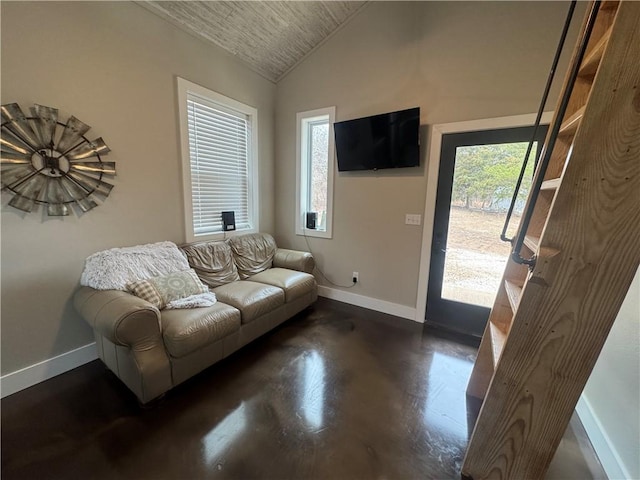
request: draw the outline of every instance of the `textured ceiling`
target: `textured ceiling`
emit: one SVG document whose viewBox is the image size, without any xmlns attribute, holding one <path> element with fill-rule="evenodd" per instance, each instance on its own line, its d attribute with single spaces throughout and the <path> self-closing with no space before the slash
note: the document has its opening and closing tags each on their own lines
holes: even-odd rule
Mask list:
<svg viewBox="0 0 640 480">
<path fill-rule="evenodd" d="M 256 71 L 272 81 L 277 81 L 311 51 L 328 37 L 367 2 L 361 1 L 140 1 L 141 5 L 187 31 L 216 44 L 241 59 Z"/>
</svg>

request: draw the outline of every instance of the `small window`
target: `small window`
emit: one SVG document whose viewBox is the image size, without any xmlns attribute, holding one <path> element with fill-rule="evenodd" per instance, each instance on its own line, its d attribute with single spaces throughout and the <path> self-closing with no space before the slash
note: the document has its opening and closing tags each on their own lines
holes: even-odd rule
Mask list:
<svg viewBox="0 0 640 480">
<path fill-rule="evenodd" d="M 257 231 L 257 209 L 255 204 L 257 197 L 257 109 L 182 79 L 178 77 L 178 89 L 181 133 L 186 235 L 188 242 L 220 238 L 223 233 L 222 211 L 234 211 L 236 231 L 248 232 Z"/>
<path fill-rule="evenodd" d="M 296 234 L 326 238 L 332 238 L 333 173 L 334 169 L 334 141 L 333 124 L 335 120 L 335 107 L 297 113 L 297 188 L 296 217 Z M 308 223 L 308 217 L 315 218 L 315 222 Z"/>
</svg>

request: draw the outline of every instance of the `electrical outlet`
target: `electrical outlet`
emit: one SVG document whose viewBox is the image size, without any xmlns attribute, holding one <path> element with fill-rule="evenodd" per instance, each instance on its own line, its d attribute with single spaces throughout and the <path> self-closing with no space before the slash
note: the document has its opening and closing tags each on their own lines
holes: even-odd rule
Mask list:
<svg viewBox="0 0 640 480">
<path fill-rule="evenodd" d="M 352 282 L 354 283 L 358 283 L 359 279 L 359 272 L 353 272 L 352 277 Z"/>
</svg>

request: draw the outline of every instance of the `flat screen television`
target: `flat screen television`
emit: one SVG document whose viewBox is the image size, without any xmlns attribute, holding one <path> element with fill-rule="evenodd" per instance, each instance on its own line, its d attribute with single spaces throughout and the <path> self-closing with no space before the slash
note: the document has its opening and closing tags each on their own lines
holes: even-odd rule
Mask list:
<svg viewBox="0 0 640 480">
<path fill-rule="evenodd" d="M 410 109 L 381 114 L 368 117 L 334 123 L 335 145 L 339 171 L 370 170 L 419 166 L 420 162 L 419 139 L 420 107 Z"/>
</svg>

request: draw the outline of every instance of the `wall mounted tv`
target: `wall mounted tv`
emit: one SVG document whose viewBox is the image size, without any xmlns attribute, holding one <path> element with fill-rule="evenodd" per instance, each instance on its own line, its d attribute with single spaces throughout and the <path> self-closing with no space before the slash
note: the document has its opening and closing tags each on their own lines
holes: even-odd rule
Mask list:
<svg viewBox="0 0 640 480">
<path fill-rule="evenodd" d="M 368 117 L 334 123 L 335 143 L 339 171 L 370 170 L 419 166 L 420 162 L 419 136 L 420 114 L 420 107 L 410 109 L 381 114 Z"/>
</svg>

